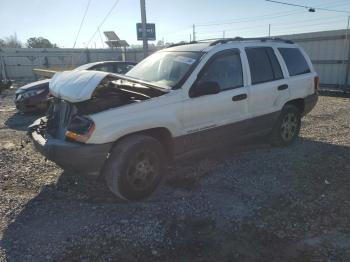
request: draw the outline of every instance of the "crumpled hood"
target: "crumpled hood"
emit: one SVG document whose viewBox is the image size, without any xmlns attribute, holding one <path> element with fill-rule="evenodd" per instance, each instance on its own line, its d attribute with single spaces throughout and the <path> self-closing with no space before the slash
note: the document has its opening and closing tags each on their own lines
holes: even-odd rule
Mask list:
<svg viewBox="0 0 350 262">
<path fill-rule="evenodd" d="M 54 96 L 61 99 L 74 103 L 85 101 L 91 99 L 93 93 L 103 79 L 109 75 L 114 75 L 109 73 L 96 71 L 91 71 L 84 70 L 80 71 L 69 71 L 59 72 L 55 74 L 50 83 L 50 93 Z"/>
<path fill-rule="evenodd" d="M 27 91 L 32 90 L 39 88 L 48 88 L 50 80 L 51 79 L 46 79 L 44 80 L 36 81 L 23 86 L 17 89 L 16 93 L 22 93 Z"/>
</svg>

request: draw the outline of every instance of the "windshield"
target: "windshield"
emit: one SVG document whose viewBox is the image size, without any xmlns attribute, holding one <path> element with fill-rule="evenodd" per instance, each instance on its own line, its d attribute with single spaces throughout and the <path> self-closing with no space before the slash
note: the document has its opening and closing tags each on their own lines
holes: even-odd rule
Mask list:
<svg viewBox="0 0 350 262">
<path fill-rule="evenodd" d="M 143 60 L 127 73 L 126 76 L 127 76 L 145 81 L 161 87 L 168 88 L 168 89 L 176 86 L 185 76 L 192 66 L 200 56 L 200 52 L 168 52 L 159 52 L 152 55 Z"/>
</svg>

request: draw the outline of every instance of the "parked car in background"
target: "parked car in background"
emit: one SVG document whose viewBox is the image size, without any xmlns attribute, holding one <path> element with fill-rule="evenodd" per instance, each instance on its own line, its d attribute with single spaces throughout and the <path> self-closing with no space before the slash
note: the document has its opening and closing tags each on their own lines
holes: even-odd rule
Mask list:
<svg viewBox="0 0 350 262">
<path fill-rule="evenodd" d="M 65 72 L 55 75 L 50 86 L 50 90 L 54 100 L 46 117 L 38 119 L 30 128 L 29 133 L 37 149 L 47 158 L 55 162 L 64 169 L 70 169 L 86 174 L 100 174 L 104 176 L 107 186 L 115 195 L 128 200 L 136 200 L 151 195 L 165 174 L 168 161 L 175 157 L 202 149 L 209 149 L 256 136 L 266 136 L 273 146 L 288 146 L 298 137 L 302 118 L 314 108 L 318 99 L 319 78 L 307 54 L 297 45 L 291 42 L 277 39 L 223 39 L 218 41 L 180 45 L 164 49 L 148 57 L 137 65 L 124 76 L 92 71 Z"/>
<path fill-rule="evenodd" d="M 46 79 L 44 80 L 36 81 L 21 87 L 16 91 L 15 101 L 16 107 L 19 111 L 24 113 L 31 112 L 40 112 L 48 110 L 49 87 L 50 79 Z M 106 72 L 120 74 L 124 74 L 128 72 L 136 63 L 132 62 L 110 61 L 104 61 L 100 62 L 91 63 L 80 66 L 72 71 L 90 70 Z"/>
</svg>

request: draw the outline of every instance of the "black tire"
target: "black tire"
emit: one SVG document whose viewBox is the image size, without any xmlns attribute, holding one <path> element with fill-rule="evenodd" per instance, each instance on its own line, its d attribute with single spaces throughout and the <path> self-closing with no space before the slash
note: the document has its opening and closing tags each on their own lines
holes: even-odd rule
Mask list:
<svg viewBox="0 0 350 262">
<path fill-rule="evenodd" d="M 139 200 L 148 196 L 154 191 L 160 182 L 164 174 L 166 165 L 166 160 L 164 148 L 159 141 L 151 137 L 139 134 L 131 135 L 119 141 L 112 150 L 110 156 L 107 161 L 104 171 L 104 175 L 107 186 L 117 197 L 128 200 Z"/>
<path fill-rule="evenodd" d="M 301 114 L 299 110 L 296 106 L 292 105 L 285 105 L 283 108 L 281 113 L 274 126 L 269 138 L 270 143 L 274 146 L 282 147 L 287 146 L 293 143 L 298 136 L 300 132 L 301 122 Z"/>
</svg>

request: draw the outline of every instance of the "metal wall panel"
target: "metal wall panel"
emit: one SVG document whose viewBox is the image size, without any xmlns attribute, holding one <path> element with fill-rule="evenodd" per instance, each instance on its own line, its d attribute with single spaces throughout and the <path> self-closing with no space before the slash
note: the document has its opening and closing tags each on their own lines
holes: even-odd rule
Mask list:
<svg viewBox="0 0 350 262">
<path fill-rule="evenodd" d="M 349 34 L 346 42 L 346 30 L 332 30 L 334 31 L 329 31 L 309 33 L 290 35 L 279 36 L 279 37 L 293 41 L 304 49 L 310 57 L 314 64 L 316 70 L 320 76 L 321 81 L 321 85 L 328 86 L 326 87 L 332 86 L 335 88 L 343 88 L 348 89 L 348 85 L 345 86 L 346 68 L 348 61 L 348 54 L 350 38 Z"/>
<path fill-rule="evenodd" d="M 38 49 L 22 48 L 16 49 L 8 48 L 0 49 L 0 58 L 4 61 L 6 70 L 7 77 L 10 79 L 28 81 L 37 79 L 32 70 L 35 68 L 50 68 L 54 69 L 61 68 L 73 68 L 86 63 L 109 60 L 121 60 L 120 50 L 102 49 L 63 49 L 59 48 L 51 49 Z"/>
<path fill-rule="evenodd" d="M 33 68 L 43 68 L 68 66 L 73 67 L 90 62 L 109 60 L 122 60 L 121 49 L 110 50 L 112 49 L 65 49 L 61 48 L 51 49 L 36 49 L 22 48 L 20 49 L 0 49 L 0 58 L 2 57 L 5 63 L 8 76 L 11 79 L 26 79 L 24 80 L 36 79 L 32 71 Z M 329 31 L 277 36 L 282 38 L 292 40 L 303 48 L 307 52 L 314 64 L 315 68 L 319 74 L 323 85 L 345 88 L 344 83 L 346 75 L 346 65 L 348 62 L 348 48 L 350 40 L 349 34 L 347 44 L 345 40 L 346 36 L 346 30 L 335 30 Z M 143 53 L 141 48 L 127 48 L 126 60 L 131 61 L 138 62 L 143 59 Z M 150 54 L 161 49 L 161 46 L 154 48 L 150 48 Z"/>
</svg>

